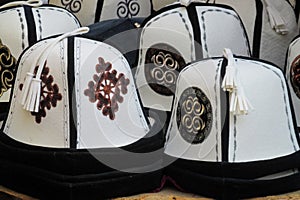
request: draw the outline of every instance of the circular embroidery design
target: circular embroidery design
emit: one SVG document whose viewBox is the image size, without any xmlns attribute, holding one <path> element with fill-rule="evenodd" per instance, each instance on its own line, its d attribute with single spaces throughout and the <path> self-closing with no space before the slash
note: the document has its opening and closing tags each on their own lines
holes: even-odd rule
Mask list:
<svg viewBox="0 0 300 200">
<path fill-rule="evenodd" d="M 210 102 L 206 95 L 198 88 L 193 87 L 185 90 L 182 94 L 179 100 L 177 109 L 176 118 L 178 129 L 180 133 L 184 140 L 192 144 L 198 144 L 203 142 L 208 136 L 210 132 L 212 124 L 213 116 L 212 111 L 212 107 Z"/>
<path fill-rule="evenodd" d="M 118 3 L 117 14 L 119 18 L 130 18 L 135 16 L 138 15 L 138 14 L 140 10 L 140 6 L 137 1 L 138 0 L 125 0 Z"/>
<path fill-rule="evenodd" d="M 61 0 L 62 5 L 65 6 L 65 10 L 66 9 L 72 12 L 72 13 L 76 13 L 80 11 L 81 10 L 81 6 L 82 0 Z"/>
<path fill-rule="evenodd" d="M 2 44 L 1 39 L 0 41 L 0 84 L 0 97 L 7 91 L 12 87 L 12 85 L 14 78 L 13 72 L 16 66 L 16 60 L 12 55 L 8 47 Z"/>
<path fill-rule="evenodd" d="M 122 94 L 125 95 L 128 91 L 127 87 L 129 84 L 129 79 L 124 77 L 126 76 L 122 73 L 118 73 L 116 70 L 112 69 L 112 64 L 108 62 L 105 62 L 103 58 L 99 56 L 98 61 L 99 62 L 96 66 L 96 72 L 98 73 L 93 76 L 93 81 L 88 82 L 88 88 L 84 92 L 85 95 L 89 97 L 90 102 L 95 103 L 97 102 L 97 108 L 102 111 L 103 116 L 108 116 L 111 120 L 115 120 L 115 113 L 118 111 L 119 107 L 118 103 L 122 103 L 123 99 Z"/>
<path fill-rule="evenodd" d="M 146 53 L 145 68 L 145 74 L 146 80 L 151 88 L 153 90 L 157 93 L 163 95 L 170 96 L 174 94 L 176 86 L 177 79 L 179 73 L 186 64 L 184 60 L 181 56 L 180 53 L 170 46 L 166 44 L 162 44 L 158 45 L 155 45 L 148 49 Z"/>
<path fill-rule="evenodd" d="M 290 78 L 291 84 L 295 93 L 299 99 L 300 97 L 300 55 L 298 55 L 294 60 L 291 65 L 290 72 Z"/>
<path fill-rule="evenodd" d="M 62 100 L 62 95 L 59 91 L 59 89 L 58 85 L 54 83 L 54 78 L 50 73 L 50 69 L 51 68 L 47 67 L 47 62 L 46 62 L 43 69 L 41 76 L 41 96 L 40 100 L 39 111 L 37 112 L 31 112 L 31 115 L 35 117 L 35 120 L 38 124 L 42 122 L 42 118 L 45 118 L 47 113 L 46 111 L 56 107 L 57 106 L 57 102 Z M 19 89 L 22 90 L 24 84 L 20 84 Z M 35 73 L 37 72 L 38 68 L 37 66 L 35 69 Z"/>
</svg>

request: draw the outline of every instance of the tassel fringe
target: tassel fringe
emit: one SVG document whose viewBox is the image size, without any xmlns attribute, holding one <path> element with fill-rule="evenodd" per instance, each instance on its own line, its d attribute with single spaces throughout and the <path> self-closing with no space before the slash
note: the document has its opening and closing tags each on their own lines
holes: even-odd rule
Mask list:
<svg viewBox="0 0 300 200">
<path fill-rule="evenodd" d="M 224 49 L 224 55 L 227 59 L 228 60 L 228 64 L 226 68 L 226 73 L 223 80 L 222 85 L 222 87 L 224 91 L 228 91 L 230 94 L 230 106 L 229 108 L 231 113 L 235 115 L 246 115 L 250 112 L 249 111 L 253 109 L 253 107 L 246 96 L 238 75 L 238 71 L 236 65 L 233 55 L 230 49 Z"/>
<path fill-rule="evenodd" d="M 32 78 L 33 80 L 34 74 L 29 72 L 26 75 L 23 86 L 22 90 L 21 99 L 21 105 L 23 105 L 24 107 L 27 97 L 28 99 L 28 92 L 31 84 Z"/>
<path fill-rule="evenodd" d="M 41 94 L 41 80 L 36 78 L 33 78 L 33 80 L 31 82 L 30 88 L 28 94 L 28 96 L 25 103 L 23 108 L 31 112 L 37 112 L 39 111 L 39 107 Z"/>
<path fill-rule="evenodd" d="M 271 24 L 272 29 L 274 29 L 276 33 L 284 35 L 288 33 L 288 28 L 287 30 L 286 24 L 279 11 L 268 3 L 267 0 L 265 0 L 267 13 L 269 18 L 270 26 Z"/>
<path fill-rule="evenodd" d="M 227 65 L 226 72 L 224 78 L 222 82 L 222 87 L 224 91 L 232 92 L 236 87 L 237 86 L 236 81 L 237 83 L 236 78 L 236 68 L 234 66 L 230 65 L 228 67 Z"/>
<path fill-rule="evenodd" d="M 55 45 L 64 39 L 70 36 L 73 36 L 86 33 L 89 31 L 89 27 L 82 27 L 70 32 L 66 33 L 56 38 L 49 42 L 44 51 L 42 52 L 37 60 L 37 64 L 32 66 L 30 70 L 26 75 L 22 92 L 21 104 L 25 110 L 32 112 L 39 112 L 41 93 L 41 86 L 42 82 L 40 78 L 42 74 L 42 72 L 47 63 L 47 59 L 48 57 Z M 35 74 L 36 65 L 38 69 L 37 70 Z"/>
</svg>

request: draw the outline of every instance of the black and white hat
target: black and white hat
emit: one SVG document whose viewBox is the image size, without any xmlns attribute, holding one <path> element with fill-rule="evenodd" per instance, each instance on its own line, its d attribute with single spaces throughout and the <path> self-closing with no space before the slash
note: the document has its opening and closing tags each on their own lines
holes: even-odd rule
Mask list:
<svg viewBox="0 0 300 200">
<path fill-rule="evenodd" d="M 30 0 L 26 1 L 17 1 L 8 3 L 0 7 L 0 23 L 2 27 L 0 31 L 1 49 L 5 51 L 1 55 L 1 67 L 0 72 L 1 76 L 0 91 L 0 98 L 1 106 L 3 109 L 8 107 L 7 104 L 9 102 L 10 90 L 12 84 L 14 80 L 14 70 L 16 61 L 24 49 L 32 45 L 42 38 L 64 33 L 80 27 L 80 24 L 76 17 L 66 10 L 58 7 L 48 5 L 41 6 L 43 2 L 36 0 Z"/>
<path fill-rule="evenodd" d="M 227 6 L 206 4 L 202 3 L 191 3 L 184 1 L 179 2 L 164 8 L 145 20 L 140 37 L 140 47 L 139 58 L 136 75 L 137 85 L 141 95 L 141 99 L 145 107 L 157 109 L 166 111 L 170 111 L 178 73 L 184 68 L 187 63 L 197 60 L 213 56 L 221 56 L 223 48 L 231 48 L 233 52 L 239 55 L 250 56 L 250 50 L 245 29 L 237 13 L 231 8 Z"/>
<path fill-rule="evenodd" d="M 282 71 L 270 63 L 251 59 L 244 57 L 234 57 L 229 49 L 225 49 L 225 58 L 215 58 L 203 60 L 190 64 L 179 74 L 170 124 L 168 129 L 165 152 L 166 158 L 175 160 L 166 170 L 167 175 L 171 176 L 180 187 L 188 191 L 215 198 L 237 199 L 277 194 L 299 189 L 300 185 L 298 181 L 300 177 L 297 169 L 300 163 L 299 150 L 299 136 L 297 132 L 289 95 L 289 90 Z"/>
<path fill-rule="evenodd" d="M 299 34 L 299 30 L 297 26 L 297 19 L 299 12 L 296 18 L 293 8 L 288 0 L 248 0 L 243 1 L 221 0 L 209 1 L 207 2 L 228 5 L 235 9 L 240 16 L 246 28 L 247 34 L 249 38 L 253 56 L 258 58 L 272 62 L 284 70 L 285 56 L 286 52 L 291 41 Z"/>
<path fill-rule="evenodd" d="M 17 190 L 28 187 L 26 193 L 42 198 L 56 198 L 59 193 L 59 198 L 70 199 L 83 199 L 86 195 L 92 198 L 105 198 L 153 190 L 160 186 L 161 172 L 159 161 L 156 167 L 155 162 L 161 159 L 161 151 L 155 152 L 163 147 L 164 135 L 158 127 L 159 120 L 147 118 L 140 103 L 129 64 L 124 56 L 115 48 L 107 44 L 75 35 L 86 33 L 90 29 L 83 27 L 56 37 L 43 39 L 24 51 L 18 62 L 17 71 L 10 104 L 9 114 L 3 125 L 0 146 L 9 152 L 6 156 L 1 154 L 0 159 L 5 161 L 12 171 L 19 175 L 18 180 Z M 153 151 L 158 154 L 150 156 L 140 155 L 141 163 L 138 156 L 135 152 L 149 153 Z M 10 179 L 14 176 L 1 169 L 0 176 Z M 25 175 L 34 184 L 21 184 Z M 0 182 L 5 185 L 10 184 L 5 178 Z M 10 159 L 5 158 L 8 154 Z M 38 189 L 35 188 L 38 182 Z M 132 188 L 132 184 L 137 186 Z"/>
<path fill-rule="evenodd" d="M 300 72 L 300 38 L 298 35 L 291 43 L 287 52 L 287 56 L 285 72 L 286 78 L 288 82 L 288 86 L 289 86 L 291 92 L 291 96 L 293 104 L 295 111 L 296 118 L 298 129 L 300 126 L 300 76 L 299 78 Z"/>
</svg>

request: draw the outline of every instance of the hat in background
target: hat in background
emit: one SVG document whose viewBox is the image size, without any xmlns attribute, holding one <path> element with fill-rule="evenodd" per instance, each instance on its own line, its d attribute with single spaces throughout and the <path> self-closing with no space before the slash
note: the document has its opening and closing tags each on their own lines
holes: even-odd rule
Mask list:
<svg viewBox="0 0 300 200">
<path fill-rule="evenodd" d="M 29 0 L 30 1 L 23 1 L 11 2 L 0 7 L 0 21 L 1 27 L 5 27 L 0 29 L 0 36 L 2 47 L 4 47 L 6 56 L 1 56 L 1 61 L 2 65 L 0 71 L 1 75 L 1 95 L 0 93 L 1 110 L 4 114 L 7 110 L 11 89 L 10 89 L 15 78 L 14 73 L 16 61 L 24 50 L 38 41 L 43 38 L 63 33 L 80 27 L 80 24 L 76 17 L 74 16 L 67 10 L 53 6 L 47 5 L 42 6 L 42 2 Z M 6 63 L 9 61 L 13 63 Z"/>
<path fill-rule="evenodd" d="M 300 75 L 300 38 L 298 35 L 291 43 L 287 52 L 285 74 L 291 93 L 291 97 L 292 101 L 295 111 L 296 119 L 298 128 L 300 128 Z"/>
<path fill-rule="evenodd" d="M 145 107 L 155 109 L 166 111 L 171 111 L 173 96 L 175 90 L 178 73 L 184 68 L 186 64 L 197 60 L 214 56 L 221 56 L 223 48 L 231 48 L 233 52 L 239 55 L 250 56 L 250 50 L 246 33 L 243 25 L 239 17 L 235 11 L 227 6 L 198 3 L 187 3 L 182 2 L 165 7 L 144 21 L 140 38 L 140 49 L 136 75 L 136 79 L 142 102 Z"/>
<path fill-rule="evenodd" d="M 237 1 L 233 0 L 216 0 L 212 1 L 208 0 L 209 3 L 218 4 L 222 4 L 230 6 L 239 14 L 246 28 L 247 34 L 249 38 L 253 56 L 274 63 L 282 69 L 284 69 L 286 52 L 290 43 L 299 33 L 299 29 L 297 25 L 297 18 L 299 14 L 298 13 L 296 18 L 292 5 L 286 0 L 241 0 Z"/>
</svg>

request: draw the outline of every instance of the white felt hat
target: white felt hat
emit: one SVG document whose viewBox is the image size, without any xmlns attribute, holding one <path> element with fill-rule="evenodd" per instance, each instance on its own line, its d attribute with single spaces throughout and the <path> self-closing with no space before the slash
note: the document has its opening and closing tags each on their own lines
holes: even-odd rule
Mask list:
<svg viewBox="0 0 300 200">
<path fill-rule="evenodd" d="M 141 95 L 141 99 L 145 107 L 159 109 L 159 110 L 170 111 L 176 82 L 178 74 L 185 66 L 188 63 L 196 60 L 213 56 L 221 56 L 223 48 L 231 48 L 234 53 L 239 55 L 250 56 L 250 50 L 246 33 L 243 25 L 239 17 L 235 11 L 226 6 L 214 5 L 198 3 L 185 4 L 181 2 L 169 6 L 162 9 L 152 16 L 147 19 L 142 28 L 140 39 L 140 49 L 136 75 L 137 85 Z"/>
</svg>

